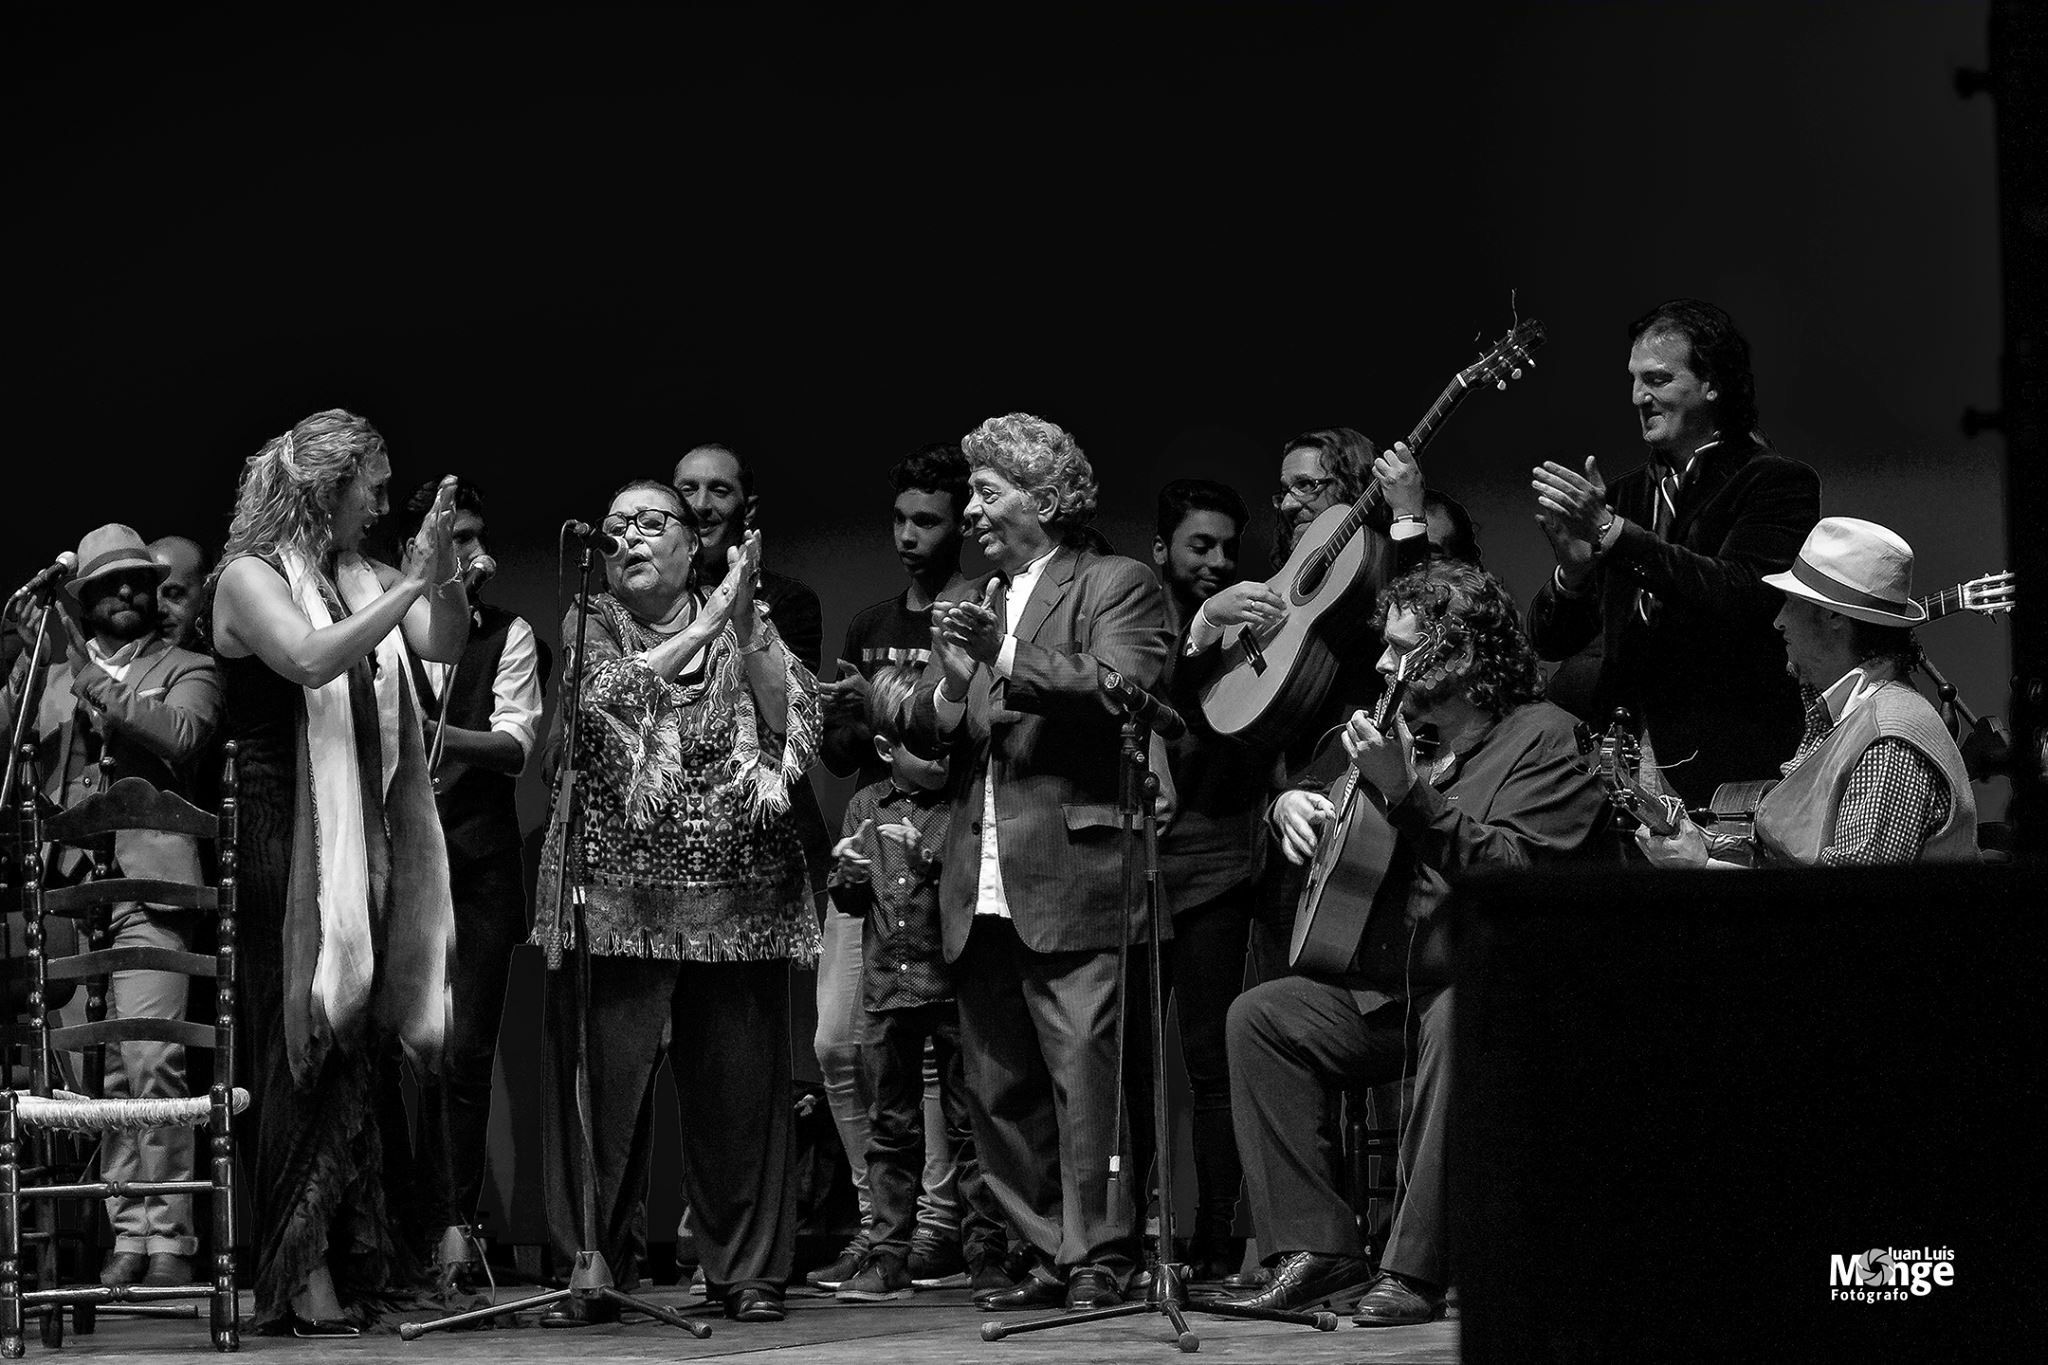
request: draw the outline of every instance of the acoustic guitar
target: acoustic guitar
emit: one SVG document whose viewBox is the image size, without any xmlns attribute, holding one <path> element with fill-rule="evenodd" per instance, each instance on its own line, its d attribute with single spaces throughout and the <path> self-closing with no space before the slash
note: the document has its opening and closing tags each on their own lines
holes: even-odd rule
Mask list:
<svg viewBox="0 0 2048 1365">
<path fill-rule="evenodd" d="M 1285 620 L 1268 639 L 1240 624 L 1226 627 L 1220 644 L 1224 656 L 1218 673 L 1201 688 L 1201 709 L 1215 733 L 1261 748 L 1276 749 L 1287 742 L 1294 727 L 1320 705 L 1334 680 L 1340 651 L 1363 636 L 1371 605 L 1367 595 L 1379 585 L 1360 585 L 1367 543 L 1361 536 L 1367 517 L 1385 504 L 1384 489 L 1374 480 L 1352 506 L 1328 508 L 1305 529 L 1285 565 L 1266 585 L 1289 604 Z M 1542 323 L 1530 319 L 1519 324 L 1474 364 L 1459 370 L 1406 439 L 1411 452 L 1419 455 L 1449 416 L 1474 389 L 1489 381 L 1502 390 L 1533 363 L 1529 355 L 1546 340 Z"/>
<path fill-rule="evenodd" d="M 1962 610 L 1992 616 L 2012 611 L 2016 603 L 2016 583 L 2013 571 L 2001 571 L 1962 583 L 1915 600 L 1926 610 L 1928 623 Z"/>
<path fill-rule="evenodd" d="M 1398 837 L 1385 817 L 1383 799 L 1377 790 L 1359 780 L 1357 767 L 1348 765 L 1330 794 L 1336 813 L 1320 835 L 1300 896 L 1289 947 L 1289 963 L 1302 970 L 1342 972 L 1350 965 L 1391 863 Z M 1445 629 L 1438 624 L 1402 657 L 1374 712 L 1374 723 L 1384 734 L 1393 723 L 1412 677 L 1437 663 L 1447 649 Z"/>
<path fill-rule="evenodd" d="M 1677 797 L 1650 789 L 1642 782 L 1640 748 L 1632 731 L 1627 708 L 1617 708 L 1612 724 L 1596 742 L 1581 728 L 1581 751 L 1598 748 L 1597 767 L 1611 804 L 1662 838 L 1676 831 L 1681 816 L 1713 834 L 1717 857 L 1730 861 L 1747 861 L 1755 855 L 1752 844 L 1755 816 L 1765 795 L 1775 786 L 1778 778 L 1720 783 L 1706 808 L 1688 810 Z M 1749 850 L 1749 858 L 1734 856 L 1739 848 Z"/>
</svg>

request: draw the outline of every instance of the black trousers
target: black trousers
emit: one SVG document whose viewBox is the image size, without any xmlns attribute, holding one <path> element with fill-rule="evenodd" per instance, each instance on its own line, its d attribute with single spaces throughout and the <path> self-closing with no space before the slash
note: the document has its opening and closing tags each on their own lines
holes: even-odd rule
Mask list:
<svg viewBox="0 0 2048 1365">
<path fill-rule="evenodd" d="M 1128 1179 L 1112 1192 L 1107 1180 L 1118 1145 L 1120 1094 L 1116 1077 L 1116 951 L 1038 953 L 1026 948 L 1006 917 L 978 915 L 957 966 L 957 985 L 970 1110 L 984 1178 L 1010 1225 L 1035 1250 L 1036 1269 L 1059 1280 L 1079 1266 L 1097 1266 L 1121 1283 L 1137 1261 Z"/>
<path fill-rule="evenodd" d="M 870 1139 L 866 1154 L 874 1223 L 873 1249 L 907 1259 L 916 1227 L 926 1149 L 924 1134 L 924 1057 L 929 1038 L 938 1070 L 940 1103 L 948 1146 L 954 1154 L 961 1211 L 961 1242 L 968 1264 L 978 1266 L 1005 1253 L 1006 1239 L 1001 1210 L 983 1180 L 968 1106 L 957 1003 L 950 1000 L 902 1009 L 864 1011 L 861 1064 L 872 1103 L 869 1117 Z"/>
<path fill-rule="evenodd" d="M 1295 1251 L 1361 1256 L 1363 1247 L 1357 1223 L 1338 1186 L 1338 1159 L 1330 1116 L 1344 1087 L 1392 1082 L 1414 1067 L 1414 1101 L 1401 1123 L 1399 1195 L 1381 1266 L 1444 1287 L 1451 1277 L 1446 1214 L 1446 1153 L 1453 999 L 1451 988 L 1381 1005 L 1363 1014 L 1349 989 L 1297 975 L 1265 983 L 1243 993 L 1230 1009 L 1228 1035 L 1236 1125 L 1250 1193 L 1255 1233 L 1265 1261 Z"/>
<path fill-rule="evenodd" d="M 520 849 L 513 847 L 499 855 L 451 867 L 458 949 L 452 977 L 453 1018 L 444 1053 L 442 1074 L 421 1084 L 415 1208 L 421 1223 L 431 1229 L 470 1224 L 475 1218 L 486 1166 L 488 1124 L 497 1044 L 512 953 L 529 929 Z"/>
<path fill-rule="evenodd" d="M 580 1168 L 575 1069 L 578 993 L 573 955 L 546 983 L 547 1045 L 542 1087 L 551 1111 L 543 1127 L 550 1232 L 560 1256 L 585 1246 L 581 1220 L 586 1203 L 595 1211 L 597 1242 L 621 1288 L 637 1284 L 646 1245 L 646 1207 L 656 1075 L 665 1056 L 673 1069 L 681 1121 L 683 1185 L 705 1277 L 716 1286 L 781 1289 L 792 1274 L 796 1231 L 788 960 L 705 964 L 654 959 L 593 957 L 587 1021 L 593 1189 L 586 1193 Z"/>
<path fill-rule="evenodd" d="M 1162 974 L 1170 1005 L 1176 1011 L 1191 1100 L 1191 1131 L 1196 1181 L 1195 1234 L 1209 1238 L 1228 1237 L 1232 1231 L 1244 1176 L 1233 1121 L 1226 1029 L 1228 1010 L 1241 990 L 1246 968 L 1248 932 L 1251 920 L 1251 890 L 1244 883 L 1217 898 L 1172 916 L 1172 934 L 1162 959 Z M 1132 947 L 1124 1010 L 1126 1050 L 1124 1068 L 1126 1102 L 1133 1134 L 1134 1170 L 1152 1186 L 1150 1167 L 1155 1155 L 1151 1072 L 1149 946 Z"/>
</svg>

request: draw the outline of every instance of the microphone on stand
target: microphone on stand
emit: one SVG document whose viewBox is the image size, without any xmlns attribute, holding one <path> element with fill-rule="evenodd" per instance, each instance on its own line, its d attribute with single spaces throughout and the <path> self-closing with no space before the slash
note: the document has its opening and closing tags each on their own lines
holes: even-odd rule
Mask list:
<svg viewBox="0 0 2048 1365">
<path fill-rule="evenodd" d="M 472 597 L 494 576 L 498 569 L 495 559 L 488 554 L 477 554 L 465 567 L 462 574 L 466 593 Z"/>
<path fill-rule="evenodd" d="M 10 606 L 15 600 L 47 595 L 59 581 L 71 575 L 77 567 L 78 559 L 74 552 L 67 550 L 60 553 L 53 563 L 39 572 L 10 596 Z"/>
<path fill-rule="evenodd" d="M 624 546 L 620 539 L 580 521 L 572 520 L 564 524 L 563 533 L 566 538 L 595 550 L 603 556 L 610 557 L 618 554 Z"/>
<path fill-rule="evenodd" d="M 1132 716 L 1164 740 L 1172 741 L 1184 736 L 1188 728 L 1185 719 L 1168 704 L 1128 680 L 1115 670 L 1105 670 L 1099 679 L 1102 690 L 1121 714 Z"/>
</svg>

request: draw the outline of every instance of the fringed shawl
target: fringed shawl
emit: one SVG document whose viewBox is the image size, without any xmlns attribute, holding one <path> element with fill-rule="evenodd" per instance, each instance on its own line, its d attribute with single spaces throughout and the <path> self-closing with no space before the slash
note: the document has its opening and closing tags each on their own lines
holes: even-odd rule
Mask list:
<svg viewBox="0 0 2048 1365">
<path fill-rule="evenodd" d="M 301 1086 L 313 1085 L 330 1046 L 354 1047 L 371 1019 L 397 1037 L 424 1070 L 437 1070 L 452 1011 L 448 966 L 454 950 L 454 922 L 445 845 L 427 771 L 421 725 L 399 629 L 394 629 L 374 649 L 367 679 L 361 665 L 317 688 L 306 688 L 296 790 L 293 857 L 286 915 L 285 1030 L 292 1071 Z M 285 554 L 280 563 L 295 601 L 315 630 L 334 624 L 318 573 L 303 555 Z M 361 611 L 382 593 L 370 564 L 351 552 L 338 560 L 334 584 L 351 610 Z"/>
<path fill-rule="evenodd" d="M 545 948 L 551 968 L 575 942 L 575 906 L 580 904 L 593 954 L 694 961 L 815 960 L 819 943 L 801 848 L 790 809 L 790 792 L 815 759 L 821 730 L 816 680 L 785 648 L 786 732 L 776 733 L 761 721 L 746 681 L 736 635 L 729 625 L 706 649 L 701 676 L 666 683 L 636 657 L 664 640 L 635 621 L 612 596 L 593 599 L 581 709 L 573 823 L 569 782 L 558 780 L 543 857 L 534 941 Z M 754 629 L 764 640 L 779 640 L 763 612 Z M 565 852 L 571 904 L 555 877 Z"/>
</svg>

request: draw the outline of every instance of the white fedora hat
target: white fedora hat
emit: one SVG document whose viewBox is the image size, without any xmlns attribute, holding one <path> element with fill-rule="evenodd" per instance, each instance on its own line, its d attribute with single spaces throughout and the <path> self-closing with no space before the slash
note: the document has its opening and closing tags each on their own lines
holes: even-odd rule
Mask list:
<svg viewBox="0 0 2048 1365">
<path fill-rule="evenodd" d="M 1822 519 L 1808 535 L 1789 571 L 1765 576 L 1763 583 L 1852 619 L 1888 626 L 1912 626 L 1927 620 L 1927 611 L 1911 597 L 1912 549 L 1901 537 L 1879 524 L 1854 518 L 1831 517 Z"/>
</svg>

